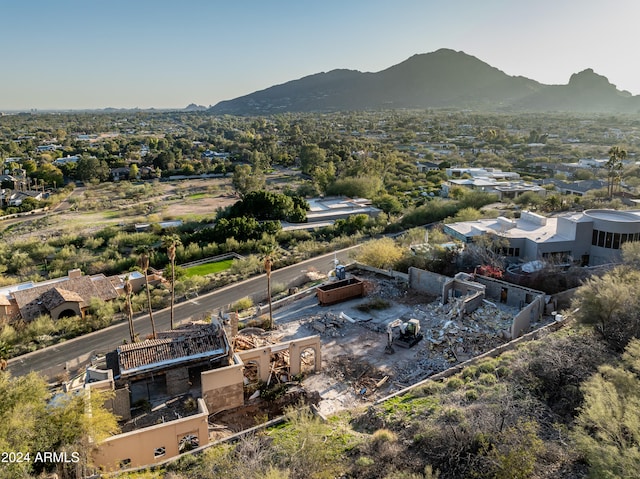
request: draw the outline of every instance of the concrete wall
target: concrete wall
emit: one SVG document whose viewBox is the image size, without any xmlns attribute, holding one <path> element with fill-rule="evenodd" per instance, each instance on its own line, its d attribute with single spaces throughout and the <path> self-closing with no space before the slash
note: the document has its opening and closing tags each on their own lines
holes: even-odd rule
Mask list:
<svg viewBox="0 0 640 479">
<path fill-rule="evenodd" d="M 132 468 L 162 462 L 178 454 L 179 439 L 190 433 L 199 438 L 199 447 L 208 444 L 208 414 L 244 406 L 244 384 L 243 369 L 247 361 L 257 361 L 260 365 L 261 378 L 266 381 L 269 373 L 272 353 L 288 350 L 290 358 L 290 375 L 300 374 L 302 367 L 302 353 L 309 348 L 314 351 L 315 371 L 321 370 L 321 344 L 319 336 L 311 336 L 291 341 L 251 350 L 238 352 L 234 356 L 234 364 L 201 373 L 201 381 L 202 399 L 198 399 L 198 414 L 180 419 L 114 436 L 98 444 L 94 456 L 95 465 L 106 470 L 115 470 L 121 467 Z M 125 407 L 129 408 L 129 389 L 118 389 L 110 407 L 116 413 Z M 102 381 L 88 384 L 86 389 L 113 389 L 113 380 L 108 378 Z M 153 454 L 160 447 L 165 447 L 165 453 L 161 456 Z"/>
<path fill-rule="evenodd" d="M 412 267 L 409 267 L 409 287 L 416 291 L 423 292 L 435 296 L 440 296 L 443 290 L 443 286 L 452 279 L 446 276 Z"/>
<path fill-rule="evenodd" d="M 484 299 L 486 286 L 472 281 L 467 281 L 456 279 L 452 279 L 445 283 L 442 289 L 442 302 L 445 303 L 449 297 L 453 297 L 458 298 L 466 296 L 476 295 L 478 293 L 482 293 Z"/>
<path fill-rule="evenodd" d="M 387 276 L 393 278 L 405 281 L 409 281 L 409 274 L 403 273 L 393 270 L 385 270 L 377 268 L 357 262 L 350 265 L 354 268 L 379 274 Z"/>
<path fill-rule="evenodd" d="M 464 299 L 463 304 L 463 309 L 465 313 L 470 313 L 474 311 L 482 304 L 485 297 L 484 291 L 479 291 L 475 293 Z"/>
<path fill-rule="evenodd" d="M 212 413 L 216 413 L 221 411 L 238 407 L 244 405 L 243 384 L 243 374 L 242 372 L 244 365 L 241 360 L 236 358 L 235 364 L 221 368 L 202 372 L 201 377 L 202 396 L 208 409 Z"/>
<path fill-rule="evenodd" d="M 507 290 L 506 304 L 513 307 L 522 308 L 533 300 L 536 296 L 541 295 L 545 296 L 543 292 L 524 287 L 519 286 L 515 284 L 500 280 L 483 276 L 476 275 L 475 281 L 484 285 L 487 298 L 500 302 L 503 288 Z"/>
<path fill-rule="evenodd" d="M 312 336 L 289 342 L 290 364 L 290 375 L 297 375 L 301 373 L 302 369 L 302 361 L 301 354 L 307 349 L 312 349 L 314 352 L 314 368 L 316 372 L 320 371 L 322 362 L 321 353 L 321 347 L 320 336 Z"/>
<path fill-rule="evenodd" d="M 111 437 L 97 444 L 93 456 L 94 464 L 104 470 L 117 470 L 121 467 L 133 467 L 162 462 L 168 458 L 179 454 L 179 442 L 184 436 L 193 435 L 198 438 L 199 447 L 209 443 L 208 430 L 208 418 L 209 412 L 203 400 L 198 398 L 198 414 L 184 418 L 122 434 Z M 159 448 L 164 448 L 165 454 L 156 456 L 155 452 Z"/>
<path fill-rule="evenodd" d="M 246 351 L 239 351 L 237 355 L 245 365 L 250 362 L 254 362 L 258 365 L 259 375 L 261 380 L 266 382 L 269 378 L 271 357 L 272 353 L 285 350 L 289 351 L 290 364 L 289 365 L 289 373 L 292 375 L 300 374 L 302 367 L 301 355 L 304 350 L 311 349 L 314 351 L 314 361 L 315 371 L 320 371 L 322 362 L 320 336 L 316 335 L 295 340 L 285 343 L 267 346 Z"/>
<path fill-rule="evenodd" d="M 514 317 L 511 328 L 511 338 L 514 339 L 529 331 L 532 322 L 537 321 L 544 312 L 544 295 L 537 295 L 533 301 L 524 308 Z"/>
</svg>

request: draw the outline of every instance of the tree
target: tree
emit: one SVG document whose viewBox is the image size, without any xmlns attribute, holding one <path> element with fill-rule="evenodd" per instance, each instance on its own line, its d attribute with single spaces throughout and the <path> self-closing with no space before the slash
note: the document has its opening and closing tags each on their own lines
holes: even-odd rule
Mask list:
<svg viewBox="0 0 640 479">
<path fill-rule="evenodd" d="M 596 331 L 615 348 L 623 349 L 631 338 L 640 336 L 640 318 L 638 312 L 640 308 L 640 296 L 635 293 L 637 284 L 640 280 L 640 271 L 629 268 L 619 267 L 600 277 L 589 278 L 576 292 L 572 301 L 572 308 L 577 309 L 576 318 L 580 323 L 593 325 Z"/>
<path fill-rule="evenodd" d="M 106 162 L 95 157 L 89 156 L 83 156 L 77 161 L 76 172 L 76 177 L 80 180 L 86 182 L 99 182 L 107 180 L 109 177 L 109 168 Z"/>
<path fill-rule="evenodd" d="M 361 246 L 356 257 L 357 261 L 378 268 L 385 269 L 393 267 L 396 262 L 400 260 L 404 253 L 403 249 L 395 243 L 394 239 L 388 238 L 380 238 L 382 239 L 372 240 L 365 243 Z"/>
<path fill-rule="evenodd" d="M 129 178 L 130 180 L 134 180 L 138 178 L 139 172 L 139 167 L 135 164 L 131 164 L 129 168 L 130 172 L 129 174 Z"/>
<path fill-rule="evenodd" d="M 616 185 L 619 185 L 623 166 L 622 162 L 627 156 L 627 151 L 617 146 L 615 146 L 610 148 L 609 153 L 609 159 L 605 165 L 607 169 L 608 189 L 608 193 L 609 197 L 612 197 L 615 191 Z"/>
<path fill-rule="evenodd" d="M 300 159 L 301 172 L 308 175 L 312 175 L 316 168 L 323 168 L 326 161 L 326 151 L 315 144 L 308 145 L 304 145 L 301 149 L 299 157 Z"/>
<path fill-rule="evenodd" d="M 309 208 L 308 203 L 304 199 L 297 195 L 290 196 L 284 194 L 260 190 L 247 193 L 241 201 L 235 203 L 230 209 L 229 213 L 231 217 L 239 217 L 244 216 L 253 217 L 259 220 L 284 220 L 294 222 L 304 222 L 306 219 L 306 212 Z"/>
<path fill-rule="evenodd" d="M 148 305 L 149 314 L 149 318 L 151 323 L 152 331 L 152 336 L 155 340 L 156 336 L 156 329 L 154 320 L 153 315 L 153 311 L 151 299 L 151 294 L 149 286 L 148 276 L 149 262 L 149 253 L 147 249 L 143 248 L 139 253 L 138 265 L 142 270 L 144 274 L 145 280 L 145 287 Z"/>
<path fill-rule="evenodd" d="M 640 417 L 640 379 L 637 375 L 640 371 L 640 340 L 634 339 L 628 345 L 622 357 L 622 365 L 618 367 L 607 365 L 600 367 L 599 372 L 583 385 L 585 400 L 577 418 L 573 436 L 578 448 L 584 455 L 591 468 L 592 477 L 611 479 L 640 477 Z"/>
<path fill-rule="evenodd" d="M 46 383 L 43 378 L 34 373 L 25 376 L 13 378 L 8 372 L 0 376 L 0 451 L 10 451 L 31 454 L 31 460 L 26 462 L 4 463 L 0 469 L 0 478 L 35 477 L 44 472 L 57 472 L 60 477 L 83 477 L 89 474 L 86 467 L 90 460 L 91 445 L 119 431 L 116 418 L 102 406 L 111 394 L 92 390 L 90 395 L 84 392 L 56 394 L 54 401 L 50 401 L 51 395 Z M 38 451 L 67 452 L 70 460 L 72 452 L 78 453 L 80 462 L 76 464 L 60 464 L 35 463 L 34 454 Z M 85 414 L 89 408 L 92 415 Z"/>
<path fill-rule="evenodd" d="M 51 164 L 47 163 L 42 163 L 37 169 L 32 176 L 39 179 L 43 180 L 47 184 L 51 185 L 55 187 L 59 187 L 63 185 L 64 178 L 61 170 L 55 166 Z"/>
<path fill-rule="evenodd" d="M 267 253 L 264 259 L 264 268 L 266 273 L 267 281 L 267 291 L 269 311 L 269 328 L 273 329 L 274 325 L 273 320 L 272 308 L 271 287 L 271 282 L 272 262 L 271 253 Z"/>
<path fill-rule="evenodd" d="M 132 296 L 132 286 L 129 279 L 128 274 L 124 279 L 125 302 L 127 318 L 128 318 L 130 337 L 131 343 L 136 342 L 136 337 L 133 322 Z"/>
<path fill-rule="evenodd" d="M 386 214 L 398 214 L 402 212 L 403 206 L 399 199 L 393 195 L 387 194 L 382 194 L 372 201 L 375 207 L 382 209 Z"/>
<path fill-rule="evenodd" d="M 176 250 L 177 246 L 181 244 L 181 240 L 177 235 L 173 234 L 164 237 L 162 241 L 163 245 L 167 250 L 168 258 L 171 264 L 171 292 L 170 315 L 170 328 L 174 330 L 174 315 L 175 293 L 175 266 Z"/>
<path fill-rule="evenodd" d="M 253 169 L 248 165 L 239 165 L 235 167 L 232 180 L 232 184 L 238 195 L 243 198 L 251 192 L 259 190 L 263 188 L 265 184 L 265 178 L 261 171 Z"/>
<path fill-rule="evenodd" d="M 514 199 L 514 203 L 521 206 L 535 209 L 542 204 L 543 198 L 538 194 L 532 191 L 528 191 L 520 195 Z"/>
</svg>

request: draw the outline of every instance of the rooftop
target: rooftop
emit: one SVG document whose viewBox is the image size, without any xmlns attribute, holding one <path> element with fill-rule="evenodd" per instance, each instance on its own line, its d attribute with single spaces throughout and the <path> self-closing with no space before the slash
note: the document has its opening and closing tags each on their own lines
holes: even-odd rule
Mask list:
<svg viewBox="0 0 640 479">
<path fill-rule="evenodd" d="M 158 370 L 169 366 L 198 360 L 217 359 L 229 354 L 229 346 L 222 327 L 215 322 L 207 325 L 194 325 L 181 329 L 166 331 L 158 333 L 158 338 L 130 344 L 122 345 L 116 349 L 121 376 L 125 376 Z"/>
</svg>

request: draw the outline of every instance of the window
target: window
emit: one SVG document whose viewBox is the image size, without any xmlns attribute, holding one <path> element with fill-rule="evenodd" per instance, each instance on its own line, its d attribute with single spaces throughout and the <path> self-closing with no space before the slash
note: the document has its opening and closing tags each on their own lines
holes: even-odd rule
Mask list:
<svg viewBox="0 0 640 479">
<path fill-rule="evenodd" d="M 156 458 L 164 456 L 166 453 L 166 449 L 163 445 L 162 447 L 156 448 L 154 451 L 154 457 Z"/>
<path fill-rule="evenodd" d="M 610 248 L 612 247 L 613 233 L 609 232 L 607 232 L 604 246 L 606 248 Z"/>
<path fill-rule="evenodd" d="M 132 459 L 128 458 L 120 461 L 119 466 L 122 469 L 126 468 L 131 464 L 131 460 Z"/>
<path fill-rule="evenodd" d="M 613 235 L 613 239 L 612 248 L 615 249 L 620 249 L 621 239 L 621 234 L 619 233 L 614 233 Z"/>
</svg>

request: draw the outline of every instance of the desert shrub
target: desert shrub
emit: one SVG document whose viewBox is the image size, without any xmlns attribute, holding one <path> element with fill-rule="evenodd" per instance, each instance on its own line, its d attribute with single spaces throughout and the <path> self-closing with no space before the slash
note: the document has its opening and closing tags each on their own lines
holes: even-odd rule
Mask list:
<svg viewBox="0 0 640 479">
<path fill-rule="evenodd" d="M 254 304 L 252 299 L 249 297 L 244 297 L 239 300 L 232 305 L 231 308 L 234 311 L 243 311 L 253 307 Z"/>
</svg>

